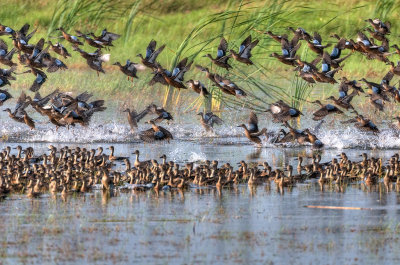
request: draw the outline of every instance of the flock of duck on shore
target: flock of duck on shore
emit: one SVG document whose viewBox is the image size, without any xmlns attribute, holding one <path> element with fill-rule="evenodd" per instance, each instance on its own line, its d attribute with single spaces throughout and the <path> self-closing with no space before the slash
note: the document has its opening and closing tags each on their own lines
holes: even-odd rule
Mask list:
<svg viewBox="0 0 400 265">
<path fill-rule="evenodd" d="M 154 159 L 146 161 L 141 161 L 139 149 L 135 151 L 136 158 L 131 165 L 129 157 L 120 157 L 115 155 L 113 146 L 109 146 L 110 152 L 106 154 L 101 146 L 96 150 L 77 147 L 73 148 L 66 146 L 58 149 L 50 144 L 50 153 L 37 155 L 31 146 L 24 149 L 19 145 L 14 152 L 9 146 L 0 151 L 0 196 L 4 197 L 11 193 L 25 194 L 31 198 L 39 197 L 44 193 L 60 194 L 65 197 L 70 193 L 84 193 L 89 192 L 93 189 L 101 189 L 107 192 L 113 192 L 117 190 L 123 192 L 152 190 L 156 193 L 160 191 L 182 190 L 190 188 L 215 188 L 220 192 L 222 188 L 235 187 L 239 184 L 247 184 L 252 187 L 274 183 L 277 188 L 292 187 L 299 183 L 307 181 L 317 182 L 322 185 L 327 184 L 334 184 L 340 187 L 349 183 L 363 183 L 369 187 L 383 181 L 388 191 L 392 190 L 394 181 L 397 188 L 400 187 L 400 167 L 399 154 L 395 153 L 386 163 L 380 158 L 370 157 L 364 152 L 361 161 L 351 161 L 345 153 L 341 153 L 339 158 L 334 158 L 328 162 L 321 162 L 321 156 L 317 154 L 313 155 L 311 164 L 305 164 L 307 157 L 298 156 L 297 168 L 289 165 L 283 170 L 278 168 L 274 169 L 266 162 L 260 163 L 248 163 L 244 161 L 240 161 L 237 168 L 229 163 L 221 164 L 217 161 L 190 162 L 183 165 L 167 159 L 166 154 L 160 157 L 161 161 Z M 118 161 L 122 161 L 125 168 L 119 170 L 116 166 Z"/>
<path fill-rule="evenodd" d="M 57 89 L 43 97 L 38 91 L 48 78 L 42 70 L 46 68 L 48 73 L 69 69 L 67 65 L 55 56 L 67 58 L 72 56 L 65 46 L 58 42 L 55 44 L 42 38 L 34 45 L 28 43 L 37 30 L 28 33 L 30 27 L 27 23 L 19 30 L 0 24 L 0 36 L 9 36 L 12 40 L 13 47 L 10 51 L 5 41 L 0 38 L 0 63 L 9 66 L 9 69 L 0 69 L 0 87 L 10 85 L 10 81 L 15 80 L 15 75 L 30 73 L 36 76 L 29 90 L 36 93 L 31 96 L 22 91 L 13 110 L 9 108 L 4 109 L 14 121 L 23 123 L 34 129 L 35 123 L 25 110 L 29 105 L 58 128 L 78 125 L 87 126 L 94 113 L 105 110 L 104 100 L 88 101 L 93 95 L 86 92 L 74 97 Z M 390 23 L 375 19 L 368 19 L 371 28 L 366 28 L 367 34 L 359 30 L 356 41 L 335 35 L 330 36 L 338 40 L 329 54 L 326 50 L 331 44 L 324 45 L 319 33 L 310 34 L 302 28 L 289 28 L 293 35 L 290 40 L 288 34 L 275 34 L 269 31 L 260 33 L 266 34 L 281 45 L 281 54 L 274 53 L 270 55 L 286 65 L 292 66 L 299 76 L 309 83 L 337 83 L 335 76 L 343 67 L 343 62 L 352 55 L 343 56 L 343 51 L 359 52 L 371 60 L 380 60 L 391 67 L 379 83 L 374 83 L 363 78 L 359 81 L 363 82 L 368 90 L 369 103 L 378 111 L 384 111 L 384 105 L 391 101 L 400 102 L 400 90 L 390 84 L 395 74 L 400 76 L 400 63 L 395 64 L 387 58 L 394 54 L 400 55 L 400 48 L 396 45 L 389 46 Z M 190 70 L 193 63 L 187 57 L 183 59 L 170 71 L 161 66 L 156 59 L 166 46 L 162 45 L 157 48 L 157 42 L 152 40 L 147 47 L 145 56 L 139 54 L 140 64 L 127 60 L 125 66 L 118 62 L 113 63 L 130 79 L 138 78 L 137 74 L 138 68 L 145 67 L 151 69 L 153 74 L 150 85 L 158 83 L 180 89 L 191 89 L 203 97 L 212 96 L 200 80 L 184 80 L 185 73 Z M 312 102 L 320 107 L 313 114 L 313 120 L 322 122 L 325 117 L 332 114 L 343 115 L 346 111 L 352 118 L 341 123 L 353 123 L 357 129 L 377 135 L 380 131 L 371 120 L 358 113 L 351 103 L 354 97 L 366 92 L 360 83 L 341 76 L 338 97 L 331 96 L 327 99 L 333 103 L 325 104 L 318 100 Z M 77 36 L 72 35 L 61 27 L 56 29 L 62 33 L 60 38 L 72 44 L 72 49 L 85 59 L 89 67 L 98 73 L 105 73 L 102 64 L 110 60 L 110 54 L 103 54 L 101 49 L 109 49 L 120 36 L 105 29 L 97 36 L 92 32 L 86 33 L 76 30 Z M 280 123 L 287 128 L 275 134 L 274 143 L 298 142 L 300 144 L 309 143 L 318 149 L 324 145 L 310 129 L 299 130 L 292 127 L 289 122 L 298 118 L 303 113 L 282 100 L 271 104 L 266 111 L 271 114 L 273 122 Z M 147 122 L 151 125 L 150 129 L 139 132 L 140 139 L 147 142 L 170 140 L 174 137 L 168 130 L 158 124 L 165 120 L 168 122 L 174 119 L 170 112 L 152 103 L 139 113 L 134 109 L 125 108 L 132 131 L 136 131 L 138 122 L 150 113 L 157 116 Z M 210 54 L 206 55 L 216 67 L 224 68 L 229 73 L 231 66 L 231 59 L 242 65 L 253 65 L 251 51 L 259 44 L 259 39 L 253 40 L 250 34 L 241 44 L 238 51 L 228 49 L 228 42 L 222 37 L 215 58 Z M 227 95 L 242 98 L 247 96 L 246 92 L 226 76 L 211 72 L 209 68 L 196 64 L 197 69 L 205 73 L 206 78 Z M 240 124 L 247 138 L 258 145 L 262 143 L 261 136 L 271 136 L 265 128 L 259 129 L 257 114 L 251 110 L 247 124 Z M 221 125 L 223 120 L 212 112 L 199 112 L 200 122 L 207 132 L 213 131 L 214 124 Z M 312 62 L 303 61 L 296 54 L 303 41 L 317 56 Z M 16 74 L 17 65 L 12 58 L 16 52 L 21 65 L 30 70 Z M 8 91 L 0 89 L 0 106 L 13 96 Z M 90 53 L 80 48 L 85 43 L 97 51 Z M 400 117 L 396 117 L 395 127 L 400 128 Z M 322 66 L 317 67 L 320 61 Z M 395 48 L 391 53 L 390 48 Z"/>
</svg>

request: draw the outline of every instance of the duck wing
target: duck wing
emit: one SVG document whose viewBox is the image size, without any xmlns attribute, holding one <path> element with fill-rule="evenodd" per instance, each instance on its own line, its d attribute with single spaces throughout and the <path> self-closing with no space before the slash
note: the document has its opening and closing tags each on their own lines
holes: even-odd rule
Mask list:
<svg viewBox="0 0 400 265">
<path fill-rule="evenodd" d="M 128 122 L 132 130 L 135 130 L 135 128 L 138 128 L 137 121 L 135 117 L 137 116 L 137 112 L 133 109 L 134 110 L 131 110 L 128 116 Z"/>
<path fill-rule="evenodd" d="M 37 30 L 37 28 L 35 29 L 25 37 L 26 41 L 29 41 L 36 32 Z"/>
<path fill-rule="evenodd" d="M 5 55 L 6 54 L 8 50 L 8 47 L 6 43 L 1 39 L 0 40 L 0 50 L 4 50 Z"/>
<path fill-rule="evenodd" d="M 18 99 L 17 100 L 16 106 L 15 107 L 14 112 L 16 112 L 23 106 L 26 101 L 27 97 L 25 93 L 25 92 L 22 91 Z"/>
<path fill-rule="evenodd" d="M 218 47 L 217 55 L 217 59 L 221 59 L 222 57 L 226 56 L 226 52 L 228 47 L 228 44 L 225 38 L 223 36 L 220 41 L 220 43 Z"/>
<path fill-rule="evenodd" d="M 294 35 L 294 36 L 290 42 L 290 49 L 292 49 L 293 51 L 294 47 L 298 46 L 299 38 L 299 36 L 298 35 Z"/>
<path fill-rule="evenodd" d="M 43 49 L 45 40 L 43 39 L 45 38 L 41 38 L 36 44 L 33 49 L 31 56 L 30 54 L 30 59 L 33 59 L 37 58 Z"/>
<path fill-rule="evenodd" d="M 89 93 L 86 91 L 84 91 L 84 92 L 78 95 L 75 99 L 78 101 L 86 102 L 87 101 L 94 95 L 90 93 Z"/>
<path fill-rule="evenodd" d="M 241 55 L 242 58 L 249 58 L 253 55 L 251 55 L 251 50 L 258 44 L 259 40 L 256 40 L 254 41 L 249 45 L 245 48 Z"/>
<path fill-rule="evenodd" d="M 213 114 L 210 120 L 212 126 L 214 126 L 214 124 L 221 125 L 222 125 L 223 121 L 221 118 L 214 114 Z"/>
<path fill-rule="evenodd" d="M 388 85 L 389 85 L 390 82 L 394 76 L 394 75 L 392 71 L 388 71 L 388 72 L 383 78 L 381 82 L 382 84 L 384 83 Z"/>
<path fill-rule="evenodd" d="M 341 121 L 342 124 L 356 123 L 357 122 L 357 118 L 353 118 L 345 121 Z"/>
<path fill-rule="evenodd" d="M 246 47 L 250 45 L 252 39 L 250 34 L 241 44 L 239 48 L 239 55 L 241 55 L 244 51 Z"/>
<path fill-rule="evenodd" d="M 177 79 L 182 82 L 184 77 L 184 75 L 189 69 L 190 71 L 191 66 L 193 62 L 193 61 L 188 64 L 177 74 L 176 79 Z"/>
<path fill-rule="evenodd" d="M 166 45 L 165 44 L 161 46 L 155 51 L 154 51 L 148 60 L 150 63 L 154 63 L 158 55 L 162 52 Z"/>
<path fill-rule="evenodd" d="M 108 42 L 116 40 L 121 37 L 121 35 L 114 33 L 110 32 L 106 32 L 104 35 L 103 37 L 102 35 L 101 41 L 105 41 Z"/>
<path fill-rule="evenodd" d="M 158 131 L 156 131 L 152 128 L 149 129 L 145 131 L 140 132 L 139 136 L 142 141 L 149 142 L 160 141 L 173 139 L 172 135 L 169 131 L 164 128 L 160 126 L 158 126 Z"/>
<path fill-rule="evenodd" d="M 155 73 L 151 80 L 150 79 L 149 85 L 152 86 L 156 84 L 157 83 L 161 83 L 163 85 L 168 85 L 168 84 L 165 79 L 162 75 L 163 74 L 156 72 L 158 73 Z"/>
<path fill-rule="evenodd" d="M 27 34 L 30 27 L 31 26 L 27 23 L 25 24 L 24 24 L 18 32 L 24 36 L 24 38 Z"/>
<path fill-rule="evenodd" d="M 30 101 L 27 101 L 27 97 L 25 93 L 26 92 L 22 92 L 19 98 L 18 98 L 16 106 L 14 112 L 15 115 L 20 117 L 24 116 L 25 112 L 25 108 L 30 105 Z"/>
<path fill-rule="evenodd" d="M 318 45 L 321 45 L 322 43 L 322 39 L 319 33 L 318 32 L 314 32 L 313 38 L 318 42 Z"/>
<path fill-rule="evenodd" d="M 173 137 L 171 133 L 166 129 L 164 127 L 158 126 L 158 129 L 165 135 L 165 139 L 173 139 Z"/>
<path fill-rule="evenodd" d="M 127 67 L 127 69 L 128 71 L 136 74 L 137 70 L 136 65 L 135 67 L 135 63 L 130 63 Z"/>
<path fill-rule="evenodd" d="M 102 67 L 102 62 L 103 62 L 102 60 L 94 59 L 87 59 L 87 63 L 89 67 L 96 71 L 103 73 L 105 73 L 105 72 Z"/>
<path fill-rule="evenodd" d="M 212 127 L 215 125 L 213 124 L 222 125 L 223 121 L 223 120 L 218 117 L 218 116 L 211 112 L 209 112 L 204 115 L 204 118 L 207 124 L 208 124 Z"/>
<path fill-rule="evenodd" d="M 105 102 L 104 100 L 96 100 L 94 101 L 93 101 L 88 104 L 89 108 L 98 108 L 103 107 L 103 106 Z"/>
<path fill-rule="evenodd" d="M 42 107 L 47 104 L 50 100 L 52 98 L 59 92 L 59 91 L 58 87 L 57 89 L 53 91 L 53 92 L 42 98 L 39 93 L 40 92 L 36 92 L 34 99 L 34 101 L 36 101 L 38 105 Z"/>
<path fill-rule="evenodd" d="M 151 40 L 146 49 L 146 54 L 145 59 L 150 59 L 150 58 L 153 54 L 155 50 L 156 46 L 156 44 L 157 44 L 155 40 Z"/>
<path fill-rule="evenodd" d="M 60 60 L 56 58 L 52 58 L 48 67 L 47 72 L 51 73 L 55 72 L 60 69 L 62 69 L 64 70 L 69 68 Z"/>
<path fill-rule="evenodd" d="M 321 56 L 317 56 L 310 64 L 314 66 L 317 64 L 318 64 L 322 57 Z"/>
<path fill-rule="evenodd" d="M 346 95 L 349 89 L 349 86 L 345 80 L 343 80 L 339 85 L 339 92 L 344 92 Z"/>
<path fill-rule="evenodd" d="M 150 128 L 150 129 L 143 131 L 142 130 L 139 134 L 140 139 L 146 142 L 154 142 L 155 140 L 154 132 L 155 134 L 155 132 L 153 128 Z"/>
<path fill-rule="evenodd" d="M 276 141 L 278 143 L 282 143 L 293 142 L 295 140 L 292 134 L 288 133 L 286 133 L 282 138 Z"/>
<path fill-rule="evenodd" d="M 13 97 L 12 96 L 7 90 L 4 90 L 0 89 L 0 100 L 1 104 L 5 102 L 7 100 Z"/>
<path fill-rule="evenodd" d="M 23 118 L 24 116 L 24 121 L 26 125 L 27 125 L 32 129 L 36 128 L 35 127 L 35 123 L 31 117 L 25 112 Z"/>
<path fill-rule="evenodd" d="M 266 128 L 263 128 L 261 131 L 252 133 L 251 134 L 252 137 L 257 137 L 262 135 L 266 133 Z"/>
<path fill-rule="evenodd" d="M 390 21 L 386 21 L 385 23 L 384 21 L 384 24 L 388 30 L 389 31 L 391 27 L 391 22 Z"/>
<path fill-rule="evenodd" d="M 201 65 L 197 65 L 196 63 L 195 67 L 201 71 L 203 72 L 207 72 L 209 69 L 206 67 L 202 67 Z"/>
<path fill-rule="evenodd" d="M 329 111 L 328 110 L 325 106 L 319 109 L 315 112 L 313 114 L 313 120 L 317 121 L 322 119 L 329 114 Z"/>
<path fill-rule="evenodd" d="M 301 43 L 298 43 L 297 45 L 293 47 L 290 51 L 290 58 L 294 58 L 298 49 L 301 47 Z"/>
<path fill-rule="evenodd" d="M 248 123 L 248 129 L 250 133 L 255 133 L 259 132 L 258 123 L 258 118 L 255 112 L 253 111 L 251 111 L 249 116 Z"/>
<path fill-rule="evenodd" d="M 188 58 L 186 57 L 180 61 L 173 69 L 172 71 L 171 78 L 173 79 L 177 78 L 180 73 L 185 67 L 187 63 Z"/>
</svg>

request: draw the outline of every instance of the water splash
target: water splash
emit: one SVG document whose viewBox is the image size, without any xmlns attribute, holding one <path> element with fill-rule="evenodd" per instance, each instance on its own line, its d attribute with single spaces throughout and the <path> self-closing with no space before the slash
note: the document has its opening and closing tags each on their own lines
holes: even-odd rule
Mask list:
<svg viewBox="0 0 400 265">
<path fill-rule="evenodd" d="M 106 123 L 100 120 L 95 120 L 87 127 L 82 127 L 78 125 L 69 129 L 63 127 L 56 130 L 51 124 L 45 123 L 37 123 L 36 129 L 31 131 L 26 128 L 23 124 L 16 123 L 11 121 L 0 124 L 0 130 L 2 139 L 11 142 L 48 142 L 71 143 L 116 143 L 141 142 L 137 134 L 132 134 L 128 125 L 117 120 Z M 318 131 L 317 136 L 324 144 L 325 148 L 340 149 L 358 148 L 361 149 L 383 149 L 400 148 L 400 141 L 399 132 L 389 129 L 383 129 L 379 135 L 362 132 L 351 126 L 343 127 L 343 125 L 339 127 L 323 127 Z M 178 122 L 171 124 L 163 124 L 161 125 L 171 131 L 174 136 L 174 141 L 186 141 L 222 145 L 253 145 L 244 137 L 242 129 L 231 125 L 228 121 L 224 125 L 216 127 L 214 132 L 206 133 L 200 125 L 187 122 Z M 192 153 L 182 153 L 182 150 L 175 149 L 168 156 L 173 159 L 190 161 L 203 160 L 204 157 L 201 150 L 192 150 Z M 267 140 L 262 136 L 264 148 L 277 148 L 273 141 L 274 137 L 271 137 Z M 275 124 L 267 124 L 268 132 L 277 132 L 281 127 Z M 144 124 L 140 124 L 137 131 L 148 129 L 150 125 Z M 288 148 L 293 147 L 297 147 L 300 145 L 291 143 L 283 146 Z"/>
<path fill-rule="evenodd" d="M 189 158 L 189 162 L 199 162 L 204 161 L 208 158 L 207 157 L 204 153 L 200 152 L 200 153 L 195 152 L 191 152 L 191 154 Z"/>
<path fill-rule="evenodd" d="M 370 133 L 362 132 L 356 129 L 357 128 L 348 127 L 344 129 L 322 129 L 318 136 L 325 145 L 326 147 L 338 149 L 360 148 L 363 149 L 383 149 L 400 148 L 400 140 L 399 133 L 391 129 L 383 129 L 380 134 L 376 135 Z"/>
</svg>

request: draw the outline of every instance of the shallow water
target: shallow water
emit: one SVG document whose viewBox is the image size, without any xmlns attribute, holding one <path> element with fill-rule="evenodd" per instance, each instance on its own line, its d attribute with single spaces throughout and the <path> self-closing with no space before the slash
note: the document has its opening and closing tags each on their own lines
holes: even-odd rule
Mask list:
<svg viewBox="0 0 400 265">
<path fill-rule="evenodd" d="M 314 184 L 304 184 L 281 194 L 273 187 L 259 187 L 251 192 L 247 186 L 240 186 L 236 189 L 224 190 L 219 194 L 213 189 L 190 190 L 182 194 L 175 191 L 157 195 L 152 192 L 144 193 L 117 194 L 110 198 L 100 192 L 95 192 L 81 196 L 72 196 L 63 201 L 59 196 L 30 200 L 18 195 L 12 196 L 1 203 L 2 260 L 6 263 L 23 262 L 40 264 L 71 263 L 83 260 L 100 264 L 112 263 L 183 264 L 235 263 L 320 264 L 375 264 L 380 261 L 397 264 L 400 257 L 398 249 L 399 241 L 399 201 L 397 192 L 369 191 L 360 185 L 349 187 L 342 193 L 334 192 L 327 187 L 323 192 Z M 322 205 L 372 207 L 372 211 L 307 209 L 303 205 Z"/>
<path fill-rule="evenodd" d="M 141 143 L 137 133 L 150 127 L 145 121 L 155 117 L 154 115 L 146 116 L 140 123 L 136 133 L 132 134 L 124 113 L 117 106 L 110 106 L 105 113 L 96 113 L 93 117 L 89 126 L 84 128 L 78 125 L 69 129 L 61 127 L 57 130 L 47 119 L 36 113 L 29 113 L 36 122 L 36 129 L 31 131 L 25 125 L 11 120 L 5 112 L 0 112 L 0 117 L 4 122 L 0 124 L 0 140 L 7 142 L 20 142 L 33 143 L 37 142 L 80 143 Z M 301 129 L 309 128 L 325 145 L 325 149 L 387 149 L 400 148 L 400 132 L 389 128 L 390 121 L 384 120 L 377 123 L 381 131 L 380 135 L 375 135 L 357 130 L 353 124 L 341 124 L 335 116 L 327 117 L 325 122 L 318 130 L 314 130 L 320 123 L 309 119 L 306 114 L 301 123 Z M 244 136 L 243 129 L 236 126 L 247 122 L 249 111 L 245 110 L 238 111 L 234 110 L 219 114 L 224 120 L 223 125 L 215 127 L 215 133 L 206 134 L 200 124 L 199 118 L 194 112 L 186 113 L 178 109 L 173 121 L 169 125 L 163 122 L 161 125 L 171 131 L 174 137 L 173 145 L 181 141 L 201 143 L 210 143 L 224 145 L 253 145 Z M 270 115 L 262 113 L 258 115 L 260 128 L 266 127 L 273 135 L 283 128 L 280 124 L 272 123 Z M 274 136 L 263 140 L 263 147 L 270 148 L 276 148 L 273 144 Z M 288 147 L 297 147 L 297 144 L 289 144 Z"/>
<path fill-rule="evenodd" d="M 398 250 L 400 226 L 399 194 L 394 186 L 389 190 L 381 185 L 370 188 L 360 183 L 343 188 L 328 184 L 321 188 L 318 183 L 308 182 L 289 189 L 277 190 L 274 184 L 249 189 L 247 185 L 241 185 L 234 189 L 223 189 L 221 194 L 213 187 L 187 190 L 182 193 L 174 190 L 157 194 L 152 191 L 141 193 L 137 192 L 106 194 L 98 190 L 82 195 L 72 194 L 66 198 L 46 194 L 38 199 L 28 199 L 25 195 L 13 194 L 0 203 L 0 244 L 1 263 L 56 264 L 92 263 L 103 264 L 115 263 L 178 264 L 231 264 L 235 263 L 262 264 L 353 264 L 398 263 L 400 258 Z M 378 136 L 361 133 L 350 126 L 328 122 L 315 132 L 325 145 L 323 150 L 313 150 L 310 146 L 302 147 L 296 145 L 274 146 L 271 139 L 264 140 L 262 148 L 257 148 L 243 137 L 242 129 L 235 126 L 247 120 L 247 112 L 233 112 L 223 115 L 225 123 L 216 129 L 214 134 L 205 135 L 200 125 L 193 122 L 193 113 L 177 116 L 172 124 L 162 124 L 174 134 L 174 140 L 169 144 L 164 143 L 148 144 L 141 142 L 136 134 L 131 134 L 125 120 L 115 108 L 102 115 L 95 115 L 89 127 L 61 128 L 57 131 L 42 117 L 32 114 L 38 125 L 36 130 L 28 131 L 24 125 L 13 122 L 0 111 L 0 118 L 6 122 L 0 123 L 0 131 L 3 141 L 0 147 L 33 146 L 36 156 L 48 151 L 49 143 L 59 148 L 66 145 L 93 149 L 113 145 L 117 156 L 128 156 L 133 163 L 133 152 L 137 149 L 141 151 L 141 160 L 156 159 L 166 153 L 167 159 L 180 163 L 217 160 L 222 164 L 228 162 L 237 168 L 237 162 L 244 160 L 250 162 L 267 162 L 274 168 L 284 168 L 288 164 L 296 165 L 294 158 L 299 155 L 306 157 L 305 164 L 310 163 L 312 154 L 318 151 L 322 156 L 322 162 L 329 161 L 343 151 L 347 153 L 350 160 L 359 160 L 362 152 L 387 160 L 400 146 L 400 139 L 397 132 L 386 129 Z M 370 210 L 333 210 L 304 208 L 307 205 L 320 205 L 362 207 Z M 260 127 L 267 127 L 269 131 L 275 132 L 282 128 L 270 122 L 267 115 L 259 115 Z M 312 128 L 318 123 L 304 120 L 305 127 Z M 140 123 L 138 131 L 148 129 L 148 125 Z M 123 164 L 117 164 L 117 168 L 123 169 Z"/>
<path fill-rule="evenodd" d="M 334 185 L 326 185 L 321 188 L 318 183 L 309 182 L 281 191 L 277 190 L 274 184 L 250 189 L 246 184 L 230 189 L 223 189 L 221 194 L 214 188 L 190 189 L 182 193 L 174 190 L 157 194 L 152 191 L 144 193 L 137 192 L 106 194 L 98 190 L 84 195 L 71 195 L 67 197 L 44 195 L 38 199 L 29 199 L 24 195 L 13 195 L 0 202 L 0 231 L 1 259 L 4 264 L 24 263 L 35 264 L 69 264 L 86 262 L 101 264 L 117 263 L 176 264 L 236 264 L 245 262 L 251 264 L 357 264 L 398 263 L 400 259 L 399 249 L 400 227 L 399 194 L 394 185 L 389 190 L 381 184 L 370 188 L 361 183 L 342 188 Z M 257 162 L 266 161 L 274 167 L 284 167 L 287 163 L 295 164 L 294 156 L 310 156 L 316 151 L 309 148 L 259 148 L 239 142 L 234 145 L 223 145 L 202 139 L 202 145 L 195 141 L 175 141 L 170 144 L 115 143 L 116 155 L 129 156 L 137 148 L 143 155 L 142 159 L 151 159 L 166 154 L 168 159 L 178 162 L 211 160 L 216 159 L 222 163 L 229 162 L 233 165 L 240 160 Z M 321 205 L 363 207 L 369 210 L 333 210 L 304 208 L 307 205 Z M 47 151 L 48 143 L 6 143 L 14 147 L 19 144 L 23 146 L 33 146 L 37 154 Z M 371 155 L 382 157 L 386 160 L 394 154 L 395 150 L 373 150 L 365 152 Z M 322 162 L 330 160 L 341 152 L 335 149 L 322 150 Z M 351 160 L 359 160 L 363 150 L 349 148 L 346 152 Z M 111 143 L 87 143 L 78 145 L 87 148 L 107 147 Z M 62 148 L 66 143 L 52 144 Z"/>
</svg>

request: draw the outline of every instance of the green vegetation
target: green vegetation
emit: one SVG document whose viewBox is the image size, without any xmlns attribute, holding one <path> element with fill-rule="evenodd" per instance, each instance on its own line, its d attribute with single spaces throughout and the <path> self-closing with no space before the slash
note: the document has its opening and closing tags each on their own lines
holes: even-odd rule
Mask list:
<svg viewBox="0 0 400 265">
<path fill-rule="evenodd" d="M 253 51 L 254 66 L 248 67 L 232 61 L 234 68 L 228 76 L 252 95 L 244 101 L 221 95 L 220 90 L 212 88 L 202 73 L 193 68 L 185 78 L 199 79 L 206 84 L 214 96 L 212 104 L 214 109 L 222 109 L 223 105 L 235 108 L 247 107 L 259 110 L 276 98 L 284 98 L 295 106 L 301 107 L 303 99 L 307 98 L 315 87 L 327 94 L 337 88 L 331 85 L 318 85 L 310 87 L 294 77 L 294 73 L 290 67 L 282 65 L 268 54 L 281 51 L 279 45 L 266 35 L 259 33 L 268 30 L 278 33 L 288 32 L 287 27 L 303 27 L 309 32 L 317 31 L 321 33 L 324 43 L 335 42 L 329 35 L 335 33 L 348 38 L 354 38 L 357 31 L 367 26 L 363 19 L 378 17 L 392 22 L 391 42 L 396 43 L 399 34 L 400 24 L 396 18 L 399 7 L 394 0 L 371 1 L 359 0 L 308 1 L 280 0 L 255 1 L 225 0 L 221 1 L 169 0 L 164 1 L 142 0 L 129 1 L 125 0 L 108 1 L 104 0 L 63 0 L 53 1 L 13 0 L 0 3 L 0 23 L 16 28 L 20 27 L 26 22 L 39 28 L 31 43 L 44 36 L 52 38 L 60 35 L 55 29 L 60 26 L 73 33 L 75 29 L 98 33 L 105 27 L 110 31 L 118 33 L 124 36 L 116 41 L 111 51 L 111 62 L 118 61 L 124 62 L 128 58 L 134 61 L 138 61 L 136 54 L 145 52 L 145 48 L 151 39 L 157 40 L 159 44 L 166 43 L 167 47 L 159 58 L 161 64 L 169 69 L 184 57 L 188 57 L 197 63 L 206 66 L 223 75 L 227 73 L 212 66 L 207 58 L 201 57 L 207 53 L 215 54 L 221 36 L 225 36 L 229 43 L 229 48 L 237 49 L 243 39 L 249 34 L 261 41 Z M 194 93 L 182 93 L 157 85 L 153 88 L 146 86 L 152 75 L 148 71 L 139 73 L 140 80 L 131 83 L 111 65 L 105 67 L 107 74 L 97 78 L 95 73 L 87 69 L 83 59 L 74 52 L 74 57 L 65 61 L 71 70 L 62 73 L 50 74 L 48 82 L 43 86 L 46 91 L 58 86 L 63 89 L 80 91 L 86 89 L 107 95 L 111 94 L 126 101 L 143 102 L 157 98 L 166 105 L 180 107 L 180 102 L 191 102 L 195 105 L 201 103 Z M 377 81 L 389 69 L 384 63 L 367 60 L 359 54 L 354 54 L 345 63 L 343 73 L 350 78 L 358 78 L 364 76 Z M 13 84 L 13 89 L 27 88 L 32 80 L 32 76 L 20 76 Z M 299 52 L 306 61 L 315 57 L 314 53 L 306 51 L 303 44 Z M 145 98 L 136 99 L 138 94 Z M 398 56 L 393 56 L 392 60 L 396 61 Z M 85 46 L 84 50 L 94 50 Z M 71 50 L 71 45 L 65 45 Z"/>
</svg>

